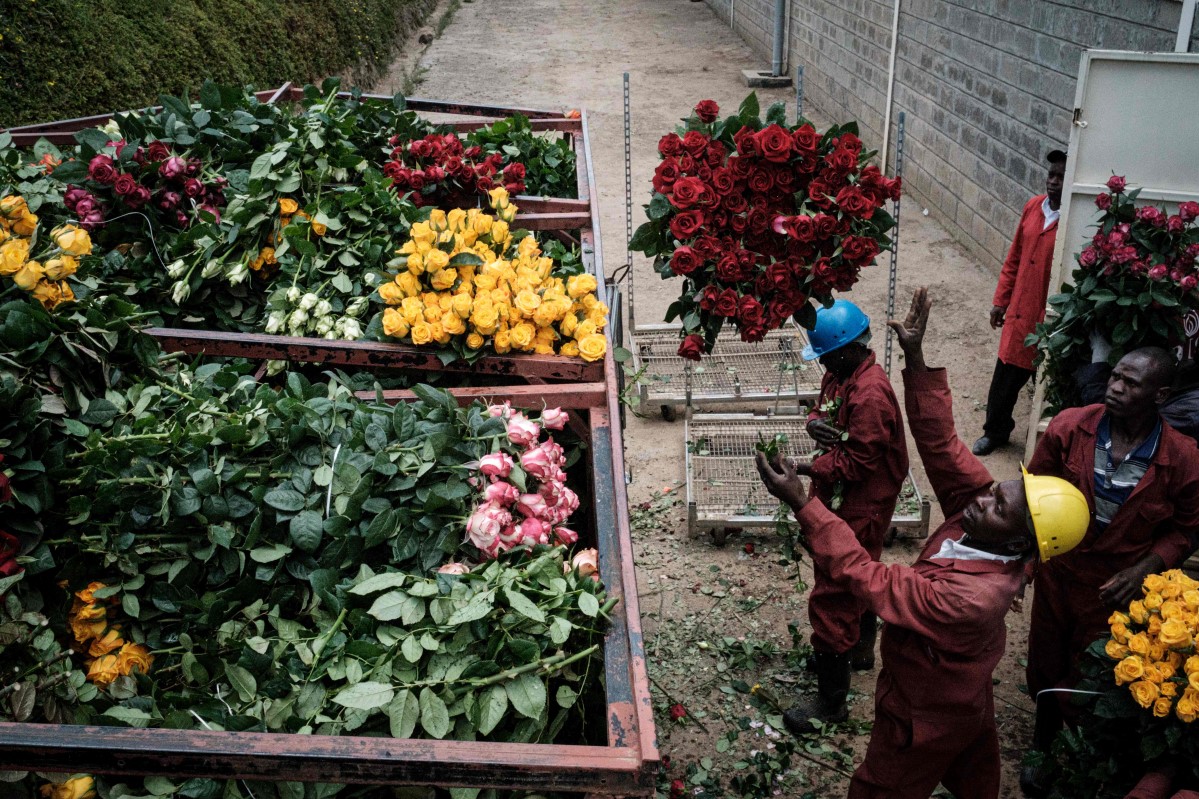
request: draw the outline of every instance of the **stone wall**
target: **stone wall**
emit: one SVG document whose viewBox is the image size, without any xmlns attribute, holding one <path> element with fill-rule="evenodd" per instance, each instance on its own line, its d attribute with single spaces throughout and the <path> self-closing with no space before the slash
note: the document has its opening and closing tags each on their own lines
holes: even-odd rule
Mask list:
<svg viewBox="0 0 1199 799">
<path fill-rule="evenodd" d="M 1029 197 L 1043 190 L 1046 152 L 1067 145 L 1080 55 L 1086 49 L 1173 51 L 1182 3 L 1169 0 L 901 0 L 889 165 L 892 161 L 898 112 L 906 111 L 905 186 L 912 197 L 948 226 L 952 234 L 985 262 L 999 269 L 1022 207 Z M 858 119 L 866 144 L 881 147 L 893 7 L 892 0 L 789 0 L 789 67 L 805 66 L 805 105 L 830 122 Z M 719 17 L 735 29 L 769 65 L 774 0 L 704 0 Z M 1191 51 L 1199 51 L 1199 37 L 1193 37 Z"/>
</svg>

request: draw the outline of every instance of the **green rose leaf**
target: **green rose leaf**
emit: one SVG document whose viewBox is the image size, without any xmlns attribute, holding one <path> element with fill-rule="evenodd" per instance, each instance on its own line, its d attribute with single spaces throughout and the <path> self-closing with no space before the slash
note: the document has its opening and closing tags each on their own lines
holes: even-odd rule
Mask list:
<svg viewBox="0 0 1199 799">
<path fill-rule="evenodd" d="M 267 493 L 264 498 L 265 502 L 273 508 L 286 512 L 297 512 L 304 508 L 305 504 L 304 495 L 292 489 L 277 489 Z"/>
<path fill-rule="evenodd" d="M 545 686 L 538 676 L 531 674 L 523 674 L 505 686 L 506 694 L 514 709 L 521 715 L 531 719 L 538 719 L 546 707 L 547 697 Z"/>
<path fill-rule="evenodd" d="M 291 540 L 302 551 L 310 553 L 315 551 L 319 545 L 322 537 L 323 527 L 323 520 L 320 513 L 310 510 L 306 510 L 291 519 L 289 529 Z"/>
<path fill-rule="evenodd" d="M 350 594 L 362 596 L 384 590 L 401 586 L 410 577 L 402 572 L 387 572 L 367 578 L 356 584 L 349 590 Z"/>
<path fill-rule="evenodd" d="M 367 681 L 352 685 L 342 690 L 332 697 L 332 701 L 345 707 L 363 710 L 370 710 L 388 705 L 392 701 L 396 690 L 388 683 Z"/>
<path fill-rule="evenodd" d="M 560 685 L 557 690 L 555 697 L 557 704 L 564 709 L 572 707 L 578 699 L 579 694 L 571 687 L 567 685 Z"/>
<path fill-rule="evenodd" d="M 450 728 L 450 721 L 447 707 L 444 701 L 429 688 L 422 688 L 419 699 L 421 725 L 430 736 L 440 739 L 444 738 Z"/>
<path fill-rule="evenodd" d="M 494 593 L 487 591 L 475 595 L 466 605 L 455 611 L 445 623 L 450 626 L 456 626 L 483 618 L 490 613 L 494 605 Z"/>
<path fill-rule="evenodd" d="M 118 705 L 109 708 L 103 714 L 104 716 L 115 719 L 135 728 L 143 728 L 148 727 L 150 722 L 154 717 L 146 711 L 138 709 Z"/>
<path fill-rule="evenodd" d="M 404 591 L 391 591 L 377 598 L 368 611 L 369 615 L 381 621 L 390 621 L 400 618 L 403 614 L 408 597 Z"/>
<path fill-rule="evenodd" d="M 257 691 L 257 684 L 253 675 L 246 669 L 235 664 L 226 664 L 225 670 L 226 676 L 242 702 L 250 702 L 255 698 Z"/>
<path fill-rule="evenodd" d="M 410 635 L 405 638 L 401 644 L 401 655 L 410 663 L 417 663 L 423 655 L 424 649 L 415 637 Z"/>
<path fill-rule="evenodd" d="M 556 645 L 560 645 L 566 642 L 569 638 L 572 627 L 571 622 L 565 618 L 557 617 L 552 620 L 549 626 L 549 635 L 552 642 Z"/>
<path fill-rule="evenodd" d="M 484 691 L 476 700 L 473 720 L 479 733 L 485 735 L 490 734 L 502 720 L 508 708 L 508 698 L 506 689 L 499 685 L 493 685 Z"/>
<path fill-rule="evenodd" d="M 393 738 L 410 738 L 420 717 L 420 709 L 417 696 L 411 690 L 403 689 L 396 693 L 387 708 L 386 712 L 390 720 L 390 731 Z"/>
<path fill-rule="evenodd" d="M 581 612 L 588 617 L 597 617 L 600 607 L 598 599 L 593 595 L 584 591 L 578 598 L 578 605 Z"/>
<path fill-rule="evenodd" d="M 521 615 L 533 621 L 540 623 L 544 623 L 545 619 L 545 614 L 538 606 L 524 595 L 507 586 L 504 590 L 504 595 L 512 609 Z"/>
</svg>

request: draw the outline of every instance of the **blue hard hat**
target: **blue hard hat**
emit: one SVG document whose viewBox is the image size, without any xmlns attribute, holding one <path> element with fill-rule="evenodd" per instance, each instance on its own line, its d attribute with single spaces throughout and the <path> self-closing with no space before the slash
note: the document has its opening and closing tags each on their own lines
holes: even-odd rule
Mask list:
<svg viewBox="0 0 1199 799">
<path fill-rule="evenodd" d="M 830 307 L 817 308 L 815 328 L 808 333 L 809 344 L 803 348 L 802 357 L 806 360 L 813 360 L 838 349 L 855 340 L 869 329 L 870 321 L 868 316 L 852 302 L 838 297 Z"/>
</svg>

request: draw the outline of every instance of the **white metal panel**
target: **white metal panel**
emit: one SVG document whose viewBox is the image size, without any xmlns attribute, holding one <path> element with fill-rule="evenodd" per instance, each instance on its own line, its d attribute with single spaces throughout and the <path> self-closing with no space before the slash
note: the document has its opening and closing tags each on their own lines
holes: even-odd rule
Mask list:
<svg viewBox="0 0 1199 799">
<path fill-rule="evenodd" d="M 1114 174 L 1126 176 L 1132 186 L 1142 188 L 1139 199 L 1173 208 L 1181 201 L 1199 198 L 1199 54 L 1088 50 L 1081 57 L 1064 189 L 1049 294 L 1057 293 L 1063 282 L 1069 281 L 1077 255 L 1092 236 L 1099 213 L 1094 203 L 1095 197 L 1106 190 L 1106 181 Z M 1026 443 L 1026 458 L 1031 457 L 1043 405 L 1043 384 L 1038 381 Z"/>
</svg>

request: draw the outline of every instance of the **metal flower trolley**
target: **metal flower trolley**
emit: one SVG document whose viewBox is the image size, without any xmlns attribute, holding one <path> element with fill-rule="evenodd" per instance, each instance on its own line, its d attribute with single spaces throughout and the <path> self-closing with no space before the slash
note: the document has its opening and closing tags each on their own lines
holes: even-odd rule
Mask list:
<svg viewBox="0 0 1199 799">
<path fill-rule="evenodd" d="M 594 529 L 600 572 L 610 596 L 619 598 L 604 640 L 603 697 L 602 745 L 559 745 L 296 734 L 0 723 L 0 757 L 5 769 L 379 785 L 412 785 L 576 792 L 624 796 L 653 794 L 659 761 L 642 639 L 630 531 L 615 363 L 611 353 L 599 364 L 557 356 L 513 355 L 484 357 L 472 364 L 444 366 L 426 350 L 405 345 L 226 333 L 208 330 L 157 329 L 148 331 L 169 351 L 381 369 L 458 371 L 464 387 L 449 390 L 462 404 L 481 399 L 535 410 L 557 405 L 570 412 L 573 428 L 585 440 L 591 513 L 586 523 Z M 577 198 L 514 198 L 522 211 L 517 223 L 527 229 L 547 231 L 579 245 L 588 270 L 604 284 L 594 177 L 589 148 L 586 111 L 577 114 L 410 100 L 409 109 L 470 119 L 450 123 L 464 130 L 518 112 L 530 118 L 534 129 L 568 135 L 578 156 Z M 13 129 L 14 140 L 31 145 L 39 136 L 67 144 L 75 131 L 107 122 L 108 115 Z M 284 102 L 298 98 L 299 90 L 289 85 L 258 95 L 265 102 Z M 394 403 L 412 399 L 412 391 L 385 391 L 382 399 Z"/>
<path fill-rule="evenodd" d="M 686 466 L 686 493 L 689 534 L 693 537 L 708 529 L 717 543 L 723 543 L 728 528 L 771 528 L 777 523 L 780 505 L 766 490 L 757 473 L 754 461 L 755 444 L 760 440 L 768 440 L 779 434 L 785 435 L 788 441 L 779 447 L 783 455 L 802 462 L 811 460 L 816 446 L 806 431 L 806 416 L 737 413 L 733 414 L 698 414 L 686 419 L 684 454 Z M 930 502 L 922 496 L 910 471 L 903 485 L 892 521 L 892 534 L 916 538 L 928 537 Z"/>
</svg>

